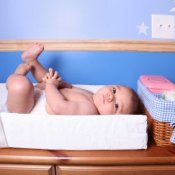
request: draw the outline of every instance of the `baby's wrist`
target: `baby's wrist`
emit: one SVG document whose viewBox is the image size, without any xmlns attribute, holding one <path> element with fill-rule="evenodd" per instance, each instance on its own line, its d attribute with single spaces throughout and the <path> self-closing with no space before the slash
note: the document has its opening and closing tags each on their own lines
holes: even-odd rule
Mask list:
<svg viewBox="0 0 175 175">
<path fill-rule="evenodd" d="M 57 86 L 56 83 L 52 82 L 46 82 L 46 85 L 52 85 Z"/>
</svg>

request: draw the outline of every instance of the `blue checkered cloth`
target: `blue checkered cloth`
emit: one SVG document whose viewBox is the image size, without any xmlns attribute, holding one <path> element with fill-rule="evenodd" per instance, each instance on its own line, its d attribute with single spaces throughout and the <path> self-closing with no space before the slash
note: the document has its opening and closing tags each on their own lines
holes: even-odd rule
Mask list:
<svg viewBox="0 0 175 175">
<path fill-rule="evenodd" d="M 175 143 L 175 105 L 175 101 L 168 101 L 163 99 L 161 95 L 162 94 L 154 94 L 149 91 L 141 82 L 142 81 L 138 80 L 138 86 L 137 90 L 138 94 L 145 106 L 148 111 L 154 119 L 160 122 L 169 122 L 171 127 L 173 127 L 174 129 L 170 139 L 170 142 Z"/>
</svg>

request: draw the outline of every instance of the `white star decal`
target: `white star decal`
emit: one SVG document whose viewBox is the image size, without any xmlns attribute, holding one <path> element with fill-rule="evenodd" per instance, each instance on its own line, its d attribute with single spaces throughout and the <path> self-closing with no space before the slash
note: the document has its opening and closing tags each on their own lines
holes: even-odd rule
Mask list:
<svg viewBox="0 0 175 175">
<path fill-rule="evenodd" d="M 170 12 L 175 12 L 175 8 L 174 6 L 171 10 L 170 8 Z"/>
<path fill-rule="evenodd" d="M 139 30 L 138 34 L 142 34 L 147 35 L 147 30 L 150 28 L 143 23 L 145 22 L 142 22 L 141 25 L 137 25 L 138 30 Z"/>
<path fill-rule="evenodd" d="M 175 12 L 175 7 L 174 7 L 170 9 L 170 12 Z M 175 3 L 175 0 L 173 0 L 174 1 Z"/>
</svg>

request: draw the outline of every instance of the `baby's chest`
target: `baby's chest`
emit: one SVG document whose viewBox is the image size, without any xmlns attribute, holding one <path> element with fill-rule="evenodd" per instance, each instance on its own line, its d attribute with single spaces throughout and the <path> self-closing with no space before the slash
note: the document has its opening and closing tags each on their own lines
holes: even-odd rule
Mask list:
<svg viewBox="0 0 175 175">
<path fill-rule="evenodd" d="M 62 89 L 61 92 L 64 97 L 68 100 L 73 101 L 90 101 L 94 100 L 92 98 L 92 94 L 82 91 L 80 91 L 72 89 Z"/>
</svg>

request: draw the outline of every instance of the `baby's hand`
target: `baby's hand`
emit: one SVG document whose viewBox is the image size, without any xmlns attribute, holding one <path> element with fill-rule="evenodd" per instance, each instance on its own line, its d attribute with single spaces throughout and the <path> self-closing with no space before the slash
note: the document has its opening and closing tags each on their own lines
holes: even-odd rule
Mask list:
<svg viewBox="0 0 175 175">
<path fill-rule="evenodd" d="M 46 74 L 43 78 L 43 81 L 47 84 L 53 84 L 58 87 L 62 82 L 61 76 L 60 78 L 58 74 L 56 70 L 55 72 L 52 68 L 49 68 L 48 72 Z"/>
</svg>

